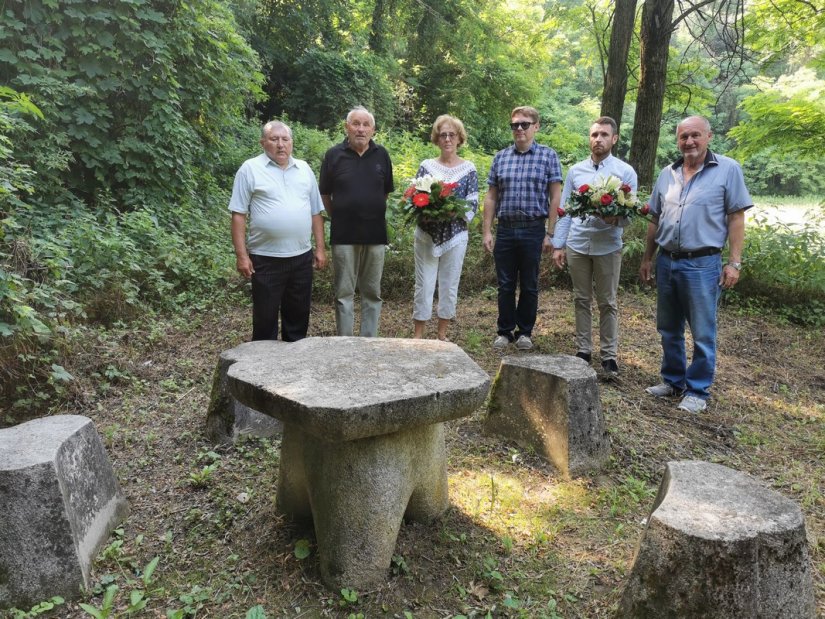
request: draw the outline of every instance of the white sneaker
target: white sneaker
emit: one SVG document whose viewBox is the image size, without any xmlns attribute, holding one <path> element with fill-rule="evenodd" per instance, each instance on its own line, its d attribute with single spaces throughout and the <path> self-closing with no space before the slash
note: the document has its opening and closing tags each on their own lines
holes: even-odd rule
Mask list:
<svg viewBox="0 0 825 619">
<path fill-rule="evenodd" d="M 493 349 L 501 351 L 501 350 L 505 350 L 510 343 L 510 339 L 503 335 L 498 335 L 495 339 L 493 343 Z"/>
<path fill-rule="evenodd" d="M 682 392 L 671 385 L 667 383 L 664 383 L 646 388 L 644 392 L 659 398 L 667 398 L 681 395 Z"/>
<path fill-rule="evenodd" d="M 707 406 L 706 400 L 689 394 L 685 396 L 679 404 L 678 409 L 697 414 L 705 410 Z"/>
<path fill-rule="evenodd" d="M 524 335 L 520 335 L 515 344 L 516 349 L 523 351 L 530 350 L 534 347 L 533 343 L 530 336 Z"/>
</svg>

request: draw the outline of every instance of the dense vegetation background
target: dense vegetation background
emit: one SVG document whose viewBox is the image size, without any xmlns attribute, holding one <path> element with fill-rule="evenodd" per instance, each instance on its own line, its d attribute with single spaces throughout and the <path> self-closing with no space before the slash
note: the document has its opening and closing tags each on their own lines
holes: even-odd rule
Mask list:
<svg viewBox="0 0 825 619">
<path fill-rule="evenodd" d="M 31 0 L 0 5 L 0 398 L 1 424 L 13 423 L 21 414 L 59 408 L 72 394 L 72 376 L 65 361 L 80 342 L 105 338 L 106 328 L 213 304 L 244 289 L 234 272 L 225 206 L 234 170 L 256 151 L 260 122 L 275 116 L 288 119 L 295 129 L 296 154 L 317 167 L 324 150 L 341 137 L 342 118 L 351 106 L 363 103 L 377 114 L 380 141 L 392 152 L 400 187 L 422 158 L 435 152 L 425 140 L 434 116 L 447 111 L 464 119 L 470 134 L 467 154 L 485 174 L 492 154 L 509 142 L 508 113 L 517 103 L 537 106 L 544 120 L 539 139 L 557 149 L 566 167 L 587 154 L 586 131 L 593 118 L 606 111 L 621 120 L 619 155 L 632 161 L 646 184 L 675 153 L 672 132 L 677 119 L 692 112 L 708 115 L 715 129 L 714 148 L 742 159 L 751 192 L 760 195 L 809 196 L 818 204 L 825 167 L 819 153 L 825 109 L 824 9 L 804 0 L 715 0 L 675 3 L 671 0 L 534 0 L 357 1 L 202 0 Z M 790 230 L 763 223 L 749 229 L 746 267 L 737 298 L 750 307 L 767 307 L 795 321 L 820 326 L 825 322 L 825 245 L 815 214 L 806 226 Z M 409 232 L 392 221 L 392 241 L 385 288 L 390 295 L 412 276 Z M 491 284 L 492 272 L 476 245 L 468 258 L 464 287 L 479 290 Z M 628 234 L 626 275 L 630 284 L 640 246 L 641 226 Z M 328 274 L 317 279 L 317 298 L 329 294 Z M 117 368 L 97 368 L 103 377 Z"/>
</svg>

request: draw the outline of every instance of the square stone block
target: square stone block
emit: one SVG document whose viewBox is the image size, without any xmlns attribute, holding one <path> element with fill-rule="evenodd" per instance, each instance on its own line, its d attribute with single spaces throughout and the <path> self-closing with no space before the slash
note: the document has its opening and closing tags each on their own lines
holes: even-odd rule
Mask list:
<svg viewBox="0 0 825 619">
<path fill-rule="evenodd" d="M 265 361 L 267 356 L 283 354 L 285 342 L 278 340 L 246 342 L 221 353 L 215 370 L 205 429 L 206 438 L 216 445 L 231 445 L 241 436 L 248 435 L 264 438 L 268 438 L 280 435 L 282 431 L 282 423 L 277 419 L 259 412 L 239 402 L 229 391 L 227 384 L 227 371 L 235 363 L 241 361 Z"/>
<path fill-rule="evenodd" d="M 512 355 L 504 358 L 491 390 L 484 427 L 485 432 L 512 440 L 523 447 L 533 450 L 553 464 L 562 476 L 569 477 L 600 468 L 610 456 L 610 446 L 601 409 L 596 373 L 587 363 L 580 359 L 569 355 Z"/>
<path fill-rule="evenodd" d="M 0 431 L 0 607 L 28 608 L 41 601 L 56 595 L 69 599 L 80 596 L 84 587 L 88 589 L 91 563 L 111 532 L 128 514 L 127 502 L 121 492 L 103 444 L 91 420 L 83 416 L 63 415 L 38 419 Z"/>
</svg>

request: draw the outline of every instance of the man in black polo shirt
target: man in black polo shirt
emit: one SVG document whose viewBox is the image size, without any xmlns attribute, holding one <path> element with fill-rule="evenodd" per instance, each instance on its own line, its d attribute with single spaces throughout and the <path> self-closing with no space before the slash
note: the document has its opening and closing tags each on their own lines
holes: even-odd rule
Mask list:
<svg viewBox="0 0 825 619">
<path fill-rule="evenodd" d="M 380 294 L 380 286 L 387 240 L 386 217 L 387 196 L 394 190 L 392 164 L 387 150 L 371 141 L 376 129 L 373 115 L 363 107 L 357 106 L 348 113 L 345 125 L 347 138 L 326 152 L 321 168 L 319 186 L 325 209 L 331 216 L 331 244 L 333 260 L 337 335 L 342 336 L 353 336 L 355 289 L 359 289 L 361 300 L 360 336 L 371 337 L 377 336 L 382 300 Z"/>
</svg>

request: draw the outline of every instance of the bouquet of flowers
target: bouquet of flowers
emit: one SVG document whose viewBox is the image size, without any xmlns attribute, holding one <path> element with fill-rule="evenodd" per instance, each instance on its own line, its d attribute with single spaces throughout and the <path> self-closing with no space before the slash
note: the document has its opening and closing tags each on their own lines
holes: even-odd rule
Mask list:
<svg viewBox="0 0 825 619">
<path fill-rule="evenodd" d="M 578 216 L 583 220 L 592 215 L 603 217 L 622 217 L 645 216 L 649 209 L 648 205 L 642 205 L 628 184 L 624 183 L 618 178 L 612 175 L 607 177 L 597 177 L 592 185 L 584 184 L 571 193 L 569 209 L 565 212 L 563 208 L 559 210 L 559 216 L 566 214 L 573 216 Z"/>
<path fill-rule="evenodd" d="M 449 221 L 465 217 L 466 209 L 466 201 L 457 197 L 453 193 L 458 183 L 447 183 L 429 174 L 422 177 L 413 179 L 398 204 L 399 209 L 404 220 L 409 223 Z"/>
</svg>

